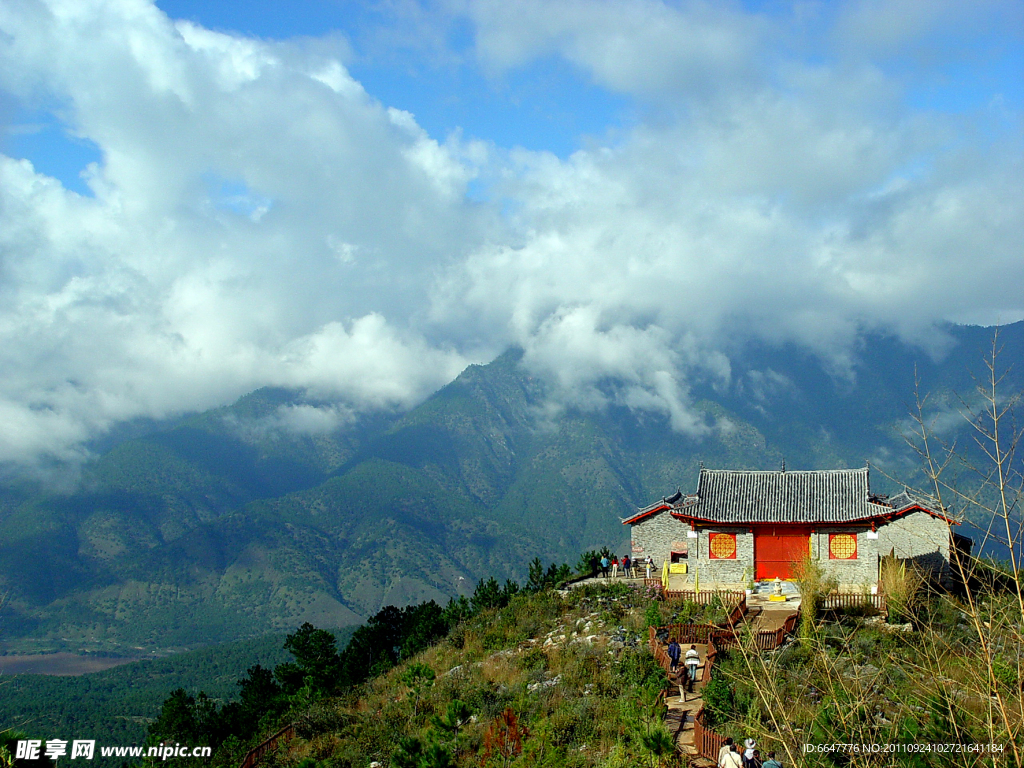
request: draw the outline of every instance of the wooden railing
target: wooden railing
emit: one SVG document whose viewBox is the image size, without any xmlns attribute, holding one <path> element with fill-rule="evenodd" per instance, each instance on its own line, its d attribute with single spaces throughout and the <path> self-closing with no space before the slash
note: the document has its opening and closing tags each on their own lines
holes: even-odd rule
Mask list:
<svg viewBox="0 0 1024 768">
<path fill-rule="evenodd" d="M 704 708 L 703 703 L 694 716 L 694 747 L 701 756 L 717 764 L 719 750 L 725 744 L 726 738 L 704 725 Z"/>
<path fill-rule="evenodd" d="M 671 671 L 671 660 L 657 636 L 667 629 L 670 638 L 674 637 L 680 642 L 704 642 L 707 649 L 701 681 L 705 684 L 711 680 L 712 671 L 718 654 L 718 647 L 715 642 L 715 636 L 732 637 L 733 631 L 710 625 L 694 625 L 678 624 L 667 627 L 649 627 L 649 647 L 655 659 L 665 672 L 671 682 L 678 683 L 677 678 Z M 716 763 L 719 749 L 725 742 L 725 738 L 704 724 L 704 704 L 694 713 L 694 745 L 700 755 Z"/>
<path fill-rule="evenodd" d="M 719 751 L 727 739 L 705 725 L 704 703 L 694 714 L 694 746 L 702 757 L 717 764 Z M 739 639 L 735 630 L 719 630 L 711 635 L 707 643 L 707 653 L 702 680 L 705 684 L 710 681 L 718 652 L 718 648 L 739 644 Z M 775 630 L 761 631 L 754 635 L 755 647 L 760 650 L 773 650 L 781 645 L 785 637 L 793 632 L 799 620 L 799 614 L 795 613 L 788 617 L 782 626 Z"/>
<path fill-rule="evenodd" d="M 737 603 L 728 616 L 724 625 L 729 628 L 734 628 L 743 621 L 748 609 L 745 592 L 743 593 Z"/>
<path fill-rule="evenodd" d="M 689 643 L 708 643 L 713 637 L 721 644 L 734 644 L 734 634 L 736 627 L 742 623 L 748 610 L 744 593 L 731 593 L 738 601 L 722 624 L 703 623 L 699 624 L 691 623 L 679 623 L 651 628 L 651 636 L 653 642 L 660 636 L 663 636 L 666 644 L 673 639 L 682 644 Z"/>
<path fill-rule="evenodd" d="M 295 730 L 294 725 L 288 725 L 258 745 L 247 753 L 239 768 L 252 768 L 268 753 L 277 749 L 280 743 L 286 741 L 293 739 L 295 736 Z"/>
<path fill-rule="evenodd" d="M 885 594 L 843 593 L 833 593 L 822 597 L 822 610 L 849 609 L 872 609 L 884 613 L 887 609 Z"/>
<path fill-rule="evenodd" d="M 795 629 L 799 621 L 800 616 L 799 611 L 789 616 L 785 621 L 783 626 L 787 634 L 792 633 Z"/>
<path fill-rule="evenodd" d="M 725 605 L 737 604 L 745 600 L 746 595 L 743 591 L 727 590 L 702 590 L 698 592 L 681 590 L 667 590 L 663 593 L 667 599 L 678 599 L 703 605 L 707 605 L 718 599 Z"/>
<path fill-rule="evenodd" d="M 666 651 L 658 640 L 657 635 L 657 630 L 654 626 L 648 628 L 649 634 L 649 648 L 656 661 L 663 669 L 668 676 L 671 677 L 671 660 L 668 656 Z"/>
<path fill-rule="evenodd" d="M 666 643 L 674 639 L 681 644 L 705 643 L 707 649 L 701 681 L 706 684 L 710 681 L 720 648 L 740 645 L 741 640 L 739 626 L 742 622 L 747 610 L 745 595 L 741 595 L 741 599 L 724 624 L 676 624 L 649 628 L 649 646 L 654 657 L 672 683 L 678 683 L 677 677 L 671 672 L 671 661 L 663 644 L 659 638 L 664 638 Z M 702 757 L 717 764 L 718 754 L 726 739 L 705 724 L 704 703 L 694 714 L 694 746 Z M 799 620 L 799 613 L 794 613 L 777 629 L 756 632 L 753 636 L 754 647 L 760 650 L 772 650 L 779 647 L 784 641 L 785 637 L 793 632 Z"/>
<path fill-rule="evenodd" d="M 673 639 L 682 644 L 704 643 L 708 647 L 701 681 L 706 684 L 710 681 L 720 648 L 738 646 L 742 641 L 739 628 L 747 611 L 746 596 L 742 593 L 728 593 L 739 595 L 739 600 L 727 620 L 720 625 L 708 624 L 676 624 L 649 628 L 649 646 L 654 657 L 673 683 L 677 682 L 671 671 L 671 661 L 659 637 L 665 637 L 666 643 Z M 694 745 L 700 755 L 717 764 L 718 754 L 726 739 L 705 724 L 704 704 L 694 714 Z M 762 630 L 753 634 L 753 645 L 759 650 L 773 650 L 781 646 L 787 636 L 794 632 L 801 616 L 797 612 L 787 617 L 783 625 L 774 630 Z M 827 595 L 823 600 L 823 608 L 829 609 L 867 606 L 881 611 L 885 610 L 885 595 L 843 594 Z"/>
<path fill-rule="evenodd" d="M 704 707 L 703 702 L 694 715 L 694 746 L 701 756 L 717 764 L 719 751 L 726 741 L 726 737 L 722 736 L 713 730 L 705 726 L 704 719 Z M 705 684 L 710 681 L 712 671 L 718 651 L 713 642 L 709 642 L 707 646 L 707 652 L 702 680 Z"/>
<path fill-rule="evenodd" d="M 711 637 L 713 633 L 721 630 L 714 624 L 689 624 L 677 623 L 657 628 L 657 635 L 662 635 L 667 631 L 666 643 L 674 639 L 680 644 L 707 643 Z"/>
<path fill-rule="evenodd" d="M 753 636 L 754 646 L 759 650 L 773 650 L 782 645 L 787 634 L 789 634 L 784 627 L 780 627 L 774 630 L 763 630 L 756 632 Z"/>
</svg>

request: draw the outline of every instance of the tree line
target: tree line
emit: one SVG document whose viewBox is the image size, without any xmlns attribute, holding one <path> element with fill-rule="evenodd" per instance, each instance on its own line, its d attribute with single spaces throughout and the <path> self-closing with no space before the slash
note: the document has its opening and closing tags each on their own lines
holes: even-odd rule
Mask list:
<svg viewBox="0 0 1024 768">
<path fill-rule="evenodd" d="M 149 743 L 172 741 L 185 744 L 213 746 L 215 752 L 223 745 L 242 746 L 258 735 L 271 730 L 294 705 L 343 692 L 384 673 L 444 638 L 455 626 L 485 610 L 505 607 L 519 592 L 536 593 L 562 585 L 577 575 L 590 575 L 601 553 L 591 551 L 581 556 L 577 574 L 567 564 L 543 566 L 538 557 L 529 564 L 528 578 L 523 586 L 510 579 L 501 584 L 493 577 L 479 581 L 471 597 L 452 598 L 444 608 L 433 600 L 400 608 L 388 605 L 355 630 L 345 648 L 339 652 L 334 634 L 306 623 L 284 640 L 284 648 L 294 658 L 271 669 L 254 664 L 238 682 L 238 698 L 223 704 L 203 692 L 193 696 L 181 687 L 173 691 L 162 705 L 160 716 L 149 726 Z"/>
</svg>

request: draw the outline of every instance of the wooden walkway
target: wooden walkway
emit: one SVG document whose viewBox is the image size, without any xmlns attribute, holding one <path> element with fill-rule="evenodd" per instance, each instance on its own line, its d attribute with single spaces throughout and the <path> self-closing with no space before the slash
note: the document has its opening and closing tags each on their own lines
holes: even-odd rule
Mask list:
<svg viewBox="0 0 1024 768">
<path fill-rule="evenodd" d="M 689 765 L 699 768 L 715 768 L 718 751 L 726 739 L 703 725 L 703 688 L 711 678 L 718 647 L 725 647 L 738 644 L 736 631 L 743 623 L 753 623 L 754 646 L 759 650 L 769 650 L 779 647 L 795 627 L 800 615 L 794 606 L 785 604 L 749 607 L 744 599 L 730 615 L 725 625 L 673 625 L 649 629 L 649 647 L 671 683 L 679 690 L 679 696 L 666 696 L 666 724 L 675 740 L 678 752 L 687 756 Z M 683 654 L 692 645 L 696 645 L 702 662 L 699 667 L 693 694 L 687 693 L 680 683 L 684 680 L 685 670 L 673 671 L 667 652 L 667 642 L 674 637 L 683 648 Z"/>
<path fill-rule="evenodd" d="M 674 677 L 669 673 L 670 678 L 678 688 L 679 694 L 678 698 L 672 696 L 666 697 L 667 710 L 666 715 L 666 725 L 675 740 L 678 751 L 691 757 L 691 764 L 695 764 L 692 758 L 699 755 L 694 742 L 694 731 L 695 717 L 703 706 L 702 690 L 705 683 L 704 679 L 708 649 L 708 645 L 703 643 L 695 643 L 702 662 L 698 669 L 693 693 L 687 693 L 685 686 L 685 668 Z"/>
</svg>

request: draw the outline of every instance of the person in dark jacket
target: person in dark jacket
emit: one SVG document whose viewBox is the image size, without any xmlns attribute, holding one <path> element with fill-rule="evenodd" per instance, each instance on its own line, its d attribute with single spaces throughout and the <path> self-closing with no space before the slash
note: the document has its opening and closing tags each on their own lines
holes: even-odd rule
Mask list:
<svg viewBox="0 0 1024 768">
<path fill-rule="evenodd" d="M 677 671 L 681 654 L 681 647 L 677 641 L 673 638 L 670 642 L 667 649 L 667 653 L 671 661 L 670 671 L 675 672 Z"/>
</svg>

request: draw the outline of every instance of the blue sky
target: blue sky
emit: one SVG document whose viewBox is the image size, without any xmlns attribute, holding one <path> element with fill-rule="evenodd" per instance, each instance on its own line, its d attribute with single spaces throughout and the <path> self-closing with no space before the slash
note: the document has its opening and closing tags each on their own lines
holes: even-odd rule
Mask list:
<svg viewBox="0 0 1024 768">
<path fill-rule="evenodd" d="M 254 3 L 162 2 L 155 4 L 171 18 L 188 20 L 215 31 L 267 40 L 287 41 L 296 38 L 319 38 L 339 53 L 355 78 L 381 103 L 411 112 L 430 135 L 442 137 L 455 130 L 508 147 L 517 146 L 567 157 L 590 137 L 605 137 L 609 132 L 633 124 L 636 106 L 627 98 L 596 86 L 580 71 L 556 56 L 548 56 L 507 72 L 488 75 L 473 63 L 473 29 L 468 19 L 445 18 L 442 32 L 446 50 L 441 52 L 382 39 L 396 18 L 383 7 L 375 11 L 374 4 L 353 2 L 316 2 L 288 3 L 275 0 Z M 100 149 L 87 139 L 70 135 L 64 123 L 53 114 L 60 109 L 59 101 L 36 106 L 14 105 L 15 132 L 8 136 L 6 150 L 11 156 L 29 158 L 41 171 L 60 179 L 65 186 L 83 194 L 92 194 L 80 175 L 89 163 L 101 160 Z"/>
<path fill-rule="evenodd" d="M 472 20 L 449 11 L 441 4 L 425 6 L 421 13 L 435 13 L 430 41 L 416 40 L 406 11 L 398 4 L 321 0 L 299 3 L 263 0 L 249 4 L 166 0 L 155 5 L 171 18 L 186 20 L 223 33 L 271 41 L 316 39 L 339 54 L 354 77 L 380 102 L 411 112 L 430 134 L 440 138 L 455 130 L 504 146 L 551 152 L 564 158 L 588 142 L 606 140 L 636 124 L 639 112 L 658 107 L 633 94 L 617 93 L 594 82 L 587 72 L 553 53 L 500 72 L 482 70 L 474 52 L 475 29 Z M 942 25 L 922 36 L 905 50 L 883 50 L 874 63 L 903 84 L 905 105 L 914 110 L 967 115 L 989 108 L 994 99 L 1004 105 L 1008 116 L 1019 115 L 1024 98 L 1024 50 L 1019 37 L 997 27 L 968 38 Z M 59 115 L 62 105 L 57 99 L 23 105 L 9 99 L 6 110 L 13 128 L 6 137 L 6 153 L 31 160 L 40 170 L 60 179 L 69 189 L 91 194 L 79 175 L 89 163 L 102 160 L 99 147 L 87 138 L 71 135 Z M 822 42 L 804 41 L 803 60 L 823 64 L 836 61 L 843 53 Z M 795 16 L 792 7 L 777 3 L 747 3 L 742 6 L 748 13 L 778 18 Z M 822 6 L 805 28 L 828 36 L 828 24 L 844 5 Z"/>
<path fill-rule="evenodd" d="M 427 46 L 405 25 L 398 9 L 389 9 L 388 3 L 328 2 L 301 3 L 265 2 L 242 6 L 231 3 L 169 2 L 157 4 L 171 16 L 189 19 L 209 27 L 267 39 L 282 40 L 302 36 L 341 35 L 348 50 L 345 60 L 350 71 L 374 97 L 388 105 L 412 112 L 432 136 L 443 136 L 455 129 L 509 147 L 520 145 L 533 150 L 547 150 L 564 157 L 579 147 L 582 136 L 601 133 L 631 120 L 627 100 L 597 88 L 581 73 L 556 56 L 549 56 L 512 71 L 487 76 L 473 61 L 474 32 L 471 20 L 438 12 L 435 31 L 444 47 L 441 51 Z M 405 40 L 389 37 L 400 26 Z"/>
<path fill-rule="evenodd" d="M 472 362 L 488 360 L 512 343 L 525 348 L 525 365 L 551 382 L 552 406 L 600 407 L 609 400 L 666 414 L 684 434 L 713 430 L 690 406 L 689 382 L 710 377 L 729 387 L 739 340 L 802 344 L 840 370 L 855 370 L 857 340 L 865 331 L 891 333 L 931 350 L 942 349 L 941 322 L 1007 323 L 1024 317 L 1022 107 L 1024 11 L 1018 2 L 977 2 L 712 3 L 647 0 L 236 3 L 130 0 L 26 0 L 0 5 L 0 294 L 1 416 L 10 427 L 0 439 L 0 462 L 81 458 L 84 443 L 123 419 L 163 416 L 218 405 L 264 384 L 309 388 L 341 404 L 317 418 L 284 413 L 280 423 L 304 429 L 336 427 L 363 409 L 410 407 Z"/>
</svg>

